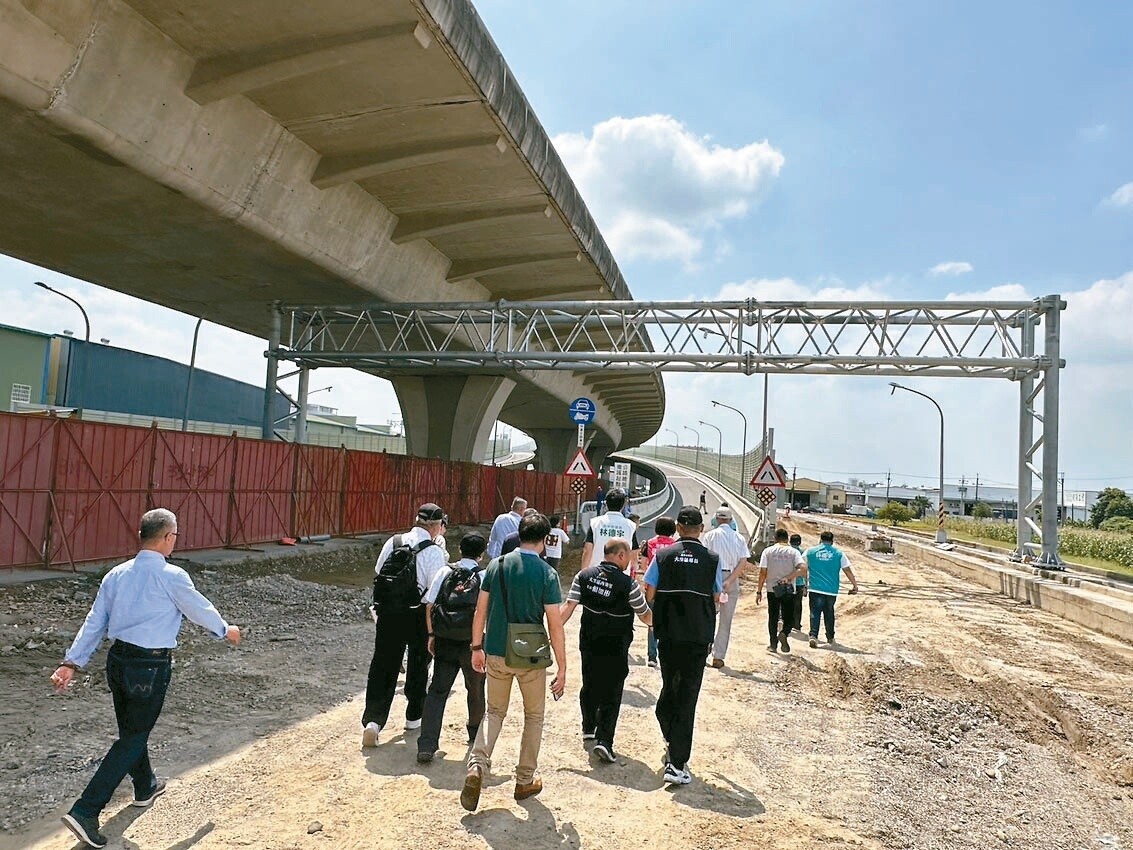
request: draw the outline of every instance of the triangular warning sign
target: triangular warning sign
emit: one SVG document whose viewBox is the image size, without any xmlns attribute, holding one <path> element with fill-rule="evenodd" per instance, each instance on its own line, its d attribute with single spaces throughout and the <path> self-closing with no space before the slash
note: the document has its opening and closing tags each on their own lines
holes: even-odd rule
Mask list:
<svg viewBox="0 0 1133 850">
<path fill-rule="evenodd" d="M 586 456 L 583 449 L 579 448 L 574 457 L 567 467 L 564 474 L 568 476 L 594 477 L 595 473 L 593 468 Z"/>
<path fill-rule="evenodd" d="M 763 487 L 782 488 L 786 487 L 786 480 L 771 456 L 766 456 L 750 482 L 752 488 Z"/>
</svg>

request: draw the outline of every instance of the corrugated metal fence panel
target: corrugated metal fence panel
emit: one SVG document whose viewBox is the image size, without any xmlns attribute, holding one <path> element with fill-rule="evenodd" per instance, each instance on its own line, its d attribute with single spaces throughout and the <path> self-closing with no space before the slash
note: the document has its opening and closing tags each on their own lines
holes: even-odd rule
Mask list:
<svg viewBox="0 0 1133 850">
<path fill-rule="evenodd" d="M 0 419 L 0 566 L 21 566 L 41 563 L 43 559 L 43 543 L 51 508 L 51 482 L 54 459 L 54 439 L 57 420 L 37 417 L 2 415 Z"/>
<path fill-rule="evenodd" d="M 294 444 L 237 439 L 236 444 L 235 471 L 233 476 L 227 545 L 243 545 L 277 539 L 288 534 L 291 524 L 292 498 L 292 485 L 294 470 Z"/>
<path fill-rule="evenodd" d="M 181 550 L 252 544 L 297 534 L 347 534 L 405 529 L 411 523 L 420 502 L 437 501 L 456 523 L 488 522 L 507 507 L 513 495 L 527 496 L 533 506 L 550 513 L 575 503 L 564 477 L 429 459 L 107 424 L 0 414 L 0 569 L 39 563 L 58 565 L 127 557 L 136 551 L 138 521 L 143 511 L 158 505 L 178 514 Z"/>
<path fill-rule="evenodd" d="M 68 563 L 68 548 L 75 560 L 111 558 L 136 550 L 138 521 L 146 509 L 154 439 L 154 430 L 65 420 L 60 422 L 55 475 L 55 501 L 59 519 L 48 542 L 51 564 Z"/>
<path fill-rule="evenodd" d="M 151 506 L 168 508 L 178 516 L 178 549 L 192 549 L 224 546 L 227 541 L 229 496 L 236 453 L 236 438 L 176 432 L 154 429 L 155 446 L 152 479 Z"/>
<path fill-rule="evenodd" d="M 294 490 L 294 516 L 292 536 L 297 536 L 339 533 L 345 470 L 345 450 L 341 449 L 304 445 L 297 445 Z"/>
<path fill-rule="evenodd" d="M 392 467 L 392 462 L 397 456 L 379 453 L 347 452 L 346 487 L 342 534 L 354 534 L 375 530 L 384 530 L 389 527 L 384 524 L 391 520 L 384 491 L 385 483 Z"/>
</svg>

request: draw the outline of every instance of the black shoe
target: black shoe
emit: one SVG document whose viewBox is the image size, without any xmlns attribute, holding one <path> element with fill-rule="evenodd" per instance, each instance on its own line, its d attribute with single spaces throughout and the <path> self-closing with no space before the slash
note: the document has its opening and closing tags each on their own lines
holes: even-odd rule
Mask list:
<svg viewBox="0 0 1133 850">
<path fill-rule="evenodd" d="M 602 761 L 608 763 L 614 763 L 616 760 L 616 755 L 611 746 L 603 743 L 598 743 L 593 750 L 594 754 Z"/>
<path fill-rule="evenodd" d="M 155 779 L 155 783 L 151 791 L 145 795 L 136 795 L 131 805 L 137 807 L 148 807 L 153 804 L 157 797 L 166 792 L 166 781 L 161 779 Z"/>
<path fill-rule="evenodd" d="M 82 842 L 94 848 L 102 848 L 107 845 L 108 839 L 98 831 L 98 820 L 94 817 L 83 817 L 73 812 L 69 812 L 62 817 L 63 824 Z"/>
<path fill-rule="evenodd" d="M 785 653 L 790 653 L 790 647 L 788 641 L 788 631 L 782 631 L 779 635 L 779 643 L 781 651 Z"/>
<path fill-rule="evenodd" d="M 417 762 L 424 764 L 431 763 L 435 757 L 435 753 L 430 751 L 418 751 L 416 758 Z"/>
<path fill-rule="evenodd" d="M 773 642 L 769 644 L 768 649 L 769 652 L 776 653 L 778 652 L 778 648 L 777 643 Z"/>
</svg>

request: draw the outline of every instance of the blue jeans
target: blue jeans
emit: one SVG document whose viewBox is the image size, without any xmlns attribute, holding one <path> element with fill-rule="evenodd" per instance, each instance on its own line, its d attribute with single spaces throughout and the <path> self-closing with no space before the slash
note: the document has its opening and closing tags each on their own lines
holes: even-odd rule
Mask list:
<svg viewBox="0 0 1133 850">
<path fill-rule="evenodd" d="M 833 641 L 835 632 L 835 603 L 837 597 L 820 593 L 816 593 L 812 590 L 809 594 L 810 625 L 809 636 L 817 639 L 820 619 L 825 619 L 825 633 L 828 641 Z"/>
<path fill-rule="evenodd" d="M 148 755 L 148 738 L 161 712 L 171 676 L 172 665 L 169 650 L 149 650 L 117 641 L 110 648 L 107 660 L 107 681 L 112 695 L 119 736 L 109 750 L 80 798 L 70 810 L 77 815 L 97 818 L 125 776 L 131 776 L 136 797 L 144 797 L 153 790 L 156 780 Z"/>
</svg>

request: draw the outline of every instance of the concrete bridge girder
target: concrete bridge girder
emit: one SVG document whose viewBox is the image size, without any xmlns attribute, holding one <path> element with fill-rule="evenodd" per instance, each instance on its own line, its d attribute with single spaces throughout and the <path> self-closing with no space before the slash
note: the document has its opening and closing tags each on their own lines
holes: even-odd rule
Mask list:
<svg viewBox="0 0 1133 850">
<path fill-rule="evenodd" d="M 187 4 L 172 0 L 0 0 L 0 252 L 265 338 L 272 324 L 268 304 L 388 302 L 564 297 L 629 298 L 625 282 L 573 185 L 467 0 L 342 0 L 330 15 L 303 4 L 279 4 L 265 17 L 254 0 Z M 571 398 L 588 394 L 583 375 L 515 374 L 499 418 L 525 431 L 555 428 Z M 607 406 L 595 424 L 612 446 L 648 439 L 653 416 L 633 417 L 625 423 Z M 652 384 L 657 419 L 664 409 L 663 388 Z M 462 455 L 476 439 L 460 437 Z"/>
</svg>

